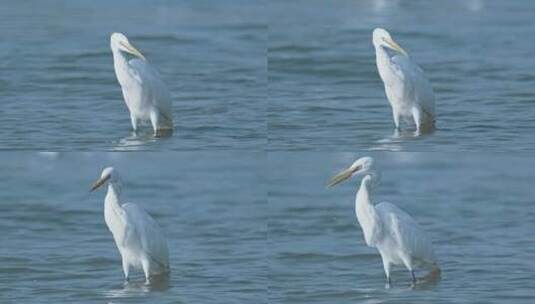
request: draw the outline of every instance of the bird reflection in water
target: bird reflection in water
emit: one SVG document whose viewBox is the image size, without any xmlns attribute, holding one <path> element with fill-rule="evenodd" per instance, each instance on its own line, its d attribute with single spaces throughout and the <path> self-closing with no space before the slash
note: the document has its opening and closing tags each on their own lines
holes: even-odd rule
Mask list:
<svg viewBox="0 0 535 304">
<path fill-rule="evenodd" d="M 150 283 L 146 283 L 141 280 L 137 281 L 133 281 L 125 282 L 121 285 L 118 285 L 104 293 L 107 298 L 122 298 L 141 295 L 146 294 L 152 292 L 162 292 L 168 290 L 170 286 L 170 280 L 168 275 L 163 275 L 159 276 L 155 276 L 151 277 Z"/>
<path fill-rule="evenodd" d="M 114 143 L 114 150 L 119 151 L 127 151 L 146 150 L 147 146 L 158 141 L 158 139 L 170 138 L 174 132 L 172 130 L 168 131 L 161 131 L 158 137 L 155 137 L 151 131 L 145 130 L 137 130 L 139 131 L 134 131 L 128 136 L 120 139 Z"/>
</svg>

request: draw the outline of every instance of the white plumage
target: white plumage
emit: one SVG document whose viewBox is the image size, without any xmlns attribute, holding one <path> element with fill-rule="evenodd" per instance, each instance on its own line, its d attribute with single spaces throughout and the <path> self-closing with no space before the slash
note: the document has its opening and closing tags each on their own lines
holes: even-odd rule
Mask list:
<svg viewBox="0 0 535 304">
<path fill-rule="evenodd" d="M 387 287 L 391 285 L 391 265 L 404 265 L 410 272 L 413 283 L 417 283 L 414 271 L 417 267 L 425 267 L 432 270 L 425 278 L 429 280 L 436 280 L 441 274 L 433 250 L 432 242 L 427 234 L 410 215 L 391 203 L 383 202 L 373 206 L 371 198 L 371 189 L 377 175 L 373 170 L 373 159 L 369 157 L 363 157 L 354 162 L 349 168 L 339 173 L 330 181 L 329 186 L 333 186 L 355 175 L 365 175 L 357 192 L 355 203 L 355 211 L 358 222 L 363 232 L 365 241 L 368 246 L 377 248 L 381 256 L 387 281 Z"/>
<path fill-rule="evenodd" d="M 119 178 L 117 172 L 111 167 L 104 169 L 98 181 L 92 186 L 92 191 L 104 184 L 108 181 L 108 190 L 105 198 L 104 211 L 105 221 L 114 238 L 116 244 L 122 258 L 122 263 L 125 279 L 129 281 L 129 275 L 130 267 L 141 269 L 143 270 L 147 284 L 152 276 L 165 274 L 169 272 L 169 263 L 167 242 L 163 232 L 155 220 L 144 210 L 138 205 L 131 203 L 121 204 L 121 187 Z"/>
<path fill-rule="evenodd" d="M 173 120 L 170 93 L 158 72 L 149 64 L 141 53 L 129 43 L 128 39 L 123 34 L 117 33 L 111 34 L 110 43 L 113 55 L 115 72 L 123 93 L 124 100 L 130 112 L 131 123 L 134 131 L 137 131 L 141 121 L 150 121 L 155 135 L 158 136 L 173 129 Z M 139 58 L 127 60 L 125 53 L 131 54 Z"/>
<path fill-rule="evenodd" d="M 398 131 L 400 128 L 400 120 L 412 121 L 416 126 L 418 133 L 432 131 L 435 125 L 435 96 L 431 85 L 425 75 L 423 71 L 393 39 L 386 30 L 378 28 L 373 31 L 373 42 L 376 53 L 376 62 L 379 74 L 384 84 L 386 95 L 391 105 L 395 127 Z"/>
</svg>

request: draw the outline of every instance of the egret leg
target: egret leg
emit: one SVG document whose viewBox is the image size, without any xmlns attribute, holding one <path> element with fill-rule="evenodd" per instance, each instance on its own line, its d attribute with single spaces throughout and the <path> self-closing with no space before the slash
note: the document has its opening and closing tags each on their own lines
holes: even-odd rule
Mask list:
<svg viewBox="0 0 535 304">
<path fill-rule="evenodd" d="M 125 258 L 123 256 L 122 260 L 123 274 L 124 272 L 125 281 L 128 282 L 129 280 L 129 264 Z"/>
<path fill-rule="evenodd" d="M 148 260 L 146 259 L 142 259 L 141 264 L 142 262 L 142 269 L 143 269 L 146 281 L 145 283 L 148 284 L 150 283 L 150 272 L 149 267 L 150 269 L 150 264 Z"/>
<path fill-rule="evenodd" d="M 154 133 L 154 136 L 159 136 L 159 123 L 160 119 L 159 114 L 157 111 L 152 111 L 150 115 L 150 118 Z"/>
<path fill-rule="evenodd" d="M 395 110 L 393 110 L 393 118 L 395 126 L 395 129 L 399 131 L 400 129 L 400 117 L 399 113 Z"/>
<path fill-rule="evenodd" d="M 416 281 L 416 278 L 414 272 L 413 266 L 410 258 L 404 257 L 406 258 L 402 258 L 402 260 L 405 266 L 409 271 L 411 275 L 412 284 L 413 286 Z"/>
<path fill-rule="evenodd" d="M 130 119 L 131 117 L 131 122 L 133 130 L 136 131 L 137 131 L 138 127 L 138 121 L 136 117 L 132 114 L 131 113 Z"/>
<path fill-rule="evenodd" d="M 421 127 L 421 118 L 422 116 L 420 111 L 421 110 L 416 107 L 415 106 L 412 110 L 413 119 L 415 123 L 417 131 L 417 133 L 420 133 Z"/>
<path fill-rule="evenodd" d="M 387 289 L 391 287 L 391 278 L 390 276 L 391 264 L 387 261 L 383 259 L 383 264 L 386 277 L 386 283 L 385 288 L 387 288 Z"/>
</svg>

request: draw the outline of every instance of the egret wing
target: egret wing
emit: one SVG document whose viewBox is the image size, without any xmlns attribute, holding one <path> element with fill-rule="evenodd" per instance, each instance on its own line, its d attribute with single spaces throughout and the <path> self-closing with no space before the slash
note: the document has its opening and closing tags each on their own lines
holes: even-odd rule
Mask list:
<svg viewBox="0 0 535 304">
<path fill-rule="evenodd" d="M 160 74 L 147 62 L 147 61 L 135 58 L 137 59 L 132 59 L 128 62 L 129 66 L 128 72 L 140 85 L 144 91 L 144 95 L 147 96 L 151 103 L 157 108 L 164 119 L 172 125 L 172 110 L 170 93 L 167 87 L 161 78 Z"/>
<path fill-rule="evenodd" d="M 130 233 L 135 234 L 143 250 L 149 257 L 162 271 L 166 271 L 169 267 L 168 258 L 168 251 L 167 242 L 164 234 L 158 224 L 146 211 L 136 204 L 131 203 L 127 203 L 122 206 L 132 230 Z"/>
<path fill-rule="evenodd" d="M 427 234 L 410 215 L 405 212 L 398 207 L 391 203 L 384 202 L 375 206 L 383 221 L 384 229 L 397 241 L 398 245 L 412 257 L 423 262 L 431 263 L 435 260 L 431 241 Z"/>
<path fill-rule="evenodd" d="M 435 96 L 431 85 L 421 68 L 408 57 L 403 55 L 396 55 L 391 58 L 392 69 L 394 73 L 404 85 L 406 92 L 406 96 L 412 97 L 420 106 L 426 115 L 433 119 L 435 111 Z"/>
</svg>

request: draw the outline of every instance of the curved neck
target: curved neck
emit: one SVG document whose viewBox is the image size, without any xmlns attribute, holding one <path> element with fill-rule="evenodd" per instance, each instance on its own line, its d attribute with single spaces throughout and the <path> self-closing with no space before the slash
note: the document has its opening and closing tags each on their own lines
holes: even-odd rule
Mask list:
<svg viewBox="0 0 535 304">
<path fill-rule="evenodd" d="M 381 175 L 379 170 L 378 170 L 374 167 L 373 167 L 369 169 L 364 173 L 364 176 L 370 176 L 371 179 L 368 186 L 370 190 L 370 191 L 375 190 L 375 189 L 380 182 L 381 178 Z M 363 184 L 361 181 L 361 186 L 362 188 Z"/>
<path fill-rule="evenodd" d="M 113 209 L 121 208 L 120 203 L 121 187 L 119 182 L 115 181 L 114 182 L 110 182 L 108 185 L 108 189 L 105 200 L 105 207 L 110 207 Z"/>
<path fill-rule="evenodd" d="M 123 72 L 128 63 L 126 57 L 120 50 L 116 49 L 112 49 L 112 51 L 114 62 L 114 67 L 116 75 L 117 78 L 120 83 L 122 82 L 124 72 Z"/>
<path fill-rule="evenodd" d="M 370 174 L 369 175 L 372 179 L 371 181 L 365 182 L 364 179 L 361 183 L 360 187 L 357 192 L 356 197 L 355 205 L 355 209 L 358 218 L 358 215 L 359 211 L 366 211 L 368 206 L 373 208 L 373 207 L 371 199 L 372 193 L 372 182 L 374 178 L 374 176 Z"/>
<path fill-rule="evenodd" d="M 115 237 L 123 231 L 125 227 L 125 224 L 123 215 L 124 213 L 120 203 L 120 192 L 121 192 L 119 183 L 114 181 L 108 184 L 108 190 L 105 199 L 104 209 L 104 213 L 105 221 L 109 229 Z"/>
<path fill-rule="evenodd" d="M 390 58 L 386 50 L 380 45 L 379 45 L 375 47 L 376 53 L 376 63 L 379 74 L 381 78 L 385 84 L 389 81 L 391 72 L 390 69 Z"/>
<path fill-rule="evenodd" d="M 357 219 L 362 229 L 367 246 L 374 246 L 380 234 L 381 228 L 381 223 L 371 199 L 372 194 L 371 189 L 374 182 L 374 175 L 369 174 L 366 176 L 370 176 L 371 180 L 366 178 L 361 183 L 359 190 L 357 191 L 355 203 L 355 211 Z"/>
</svg>

